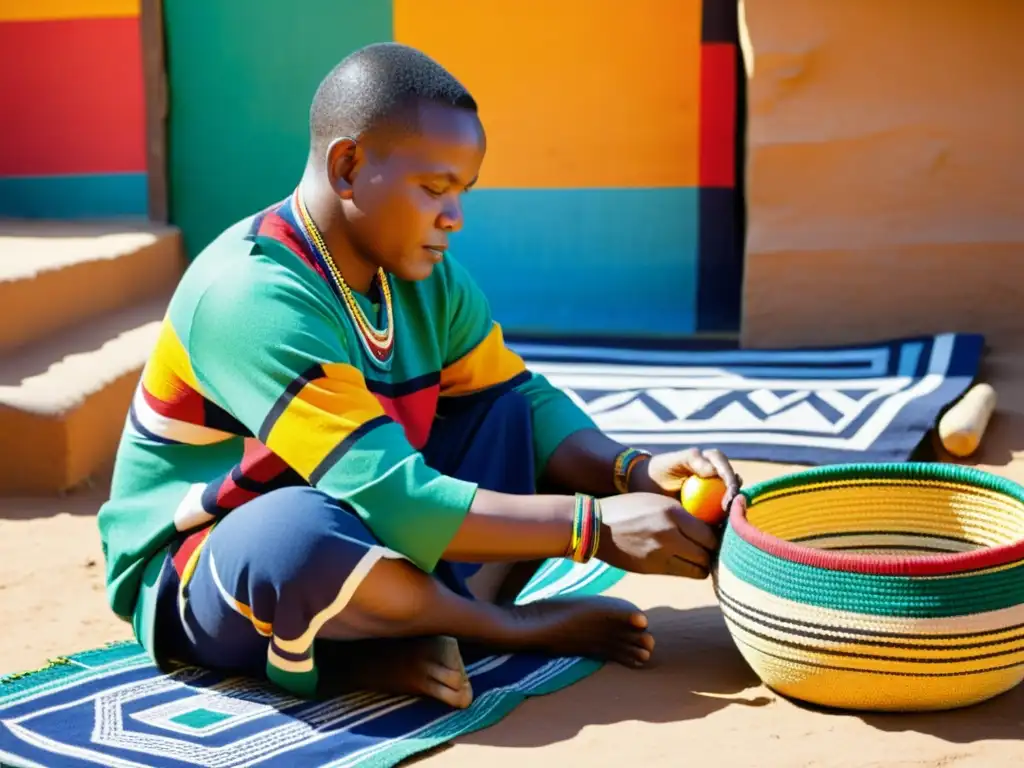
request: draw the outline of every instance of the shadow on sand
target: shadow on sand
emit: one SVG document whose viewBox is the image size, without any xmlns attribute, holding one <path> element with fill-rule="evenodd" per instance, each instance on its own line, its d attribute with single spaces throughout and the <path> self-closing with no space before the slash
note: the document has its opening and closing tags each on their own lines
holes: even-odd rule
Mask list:
<svg viewBox="0 0 1024 768">
<path fill-rule="evenodd" d="M 644 670 L 634 670 L 610 663 L 596 674 L 553 696 L 538 697 L 524 702 L 522 718 L 514 714 L 488 729 L 461 737 L 458 743 L 510 747 L 538 747 L 571 739 L 586 727 L 628 721 L 664 723 L 698 719 L 729 706 L 761 707 L 770 703 L 777 697 L 766 693 L 731 641 L 718 606 L 704 606 L 686 610 L 662 607 L 645 610 L 658 643 L 650 663 Z"/>
</svg>

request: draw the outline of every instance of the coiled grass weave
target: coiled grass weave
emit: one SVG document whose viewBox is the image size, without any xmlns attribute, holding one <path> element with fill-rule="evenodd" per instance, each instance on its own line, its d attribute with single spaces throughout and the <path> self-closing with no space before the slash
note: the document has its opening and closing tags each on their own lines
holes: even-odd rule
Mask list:
<svg viewBox="0 0 1024 768">
<path fill-rule="evenodd" d="M 789 697 L 831 707 L 864 710 L 936 710 L 972 705 L 1008 690 L 1024 679 L 1024 487 L 981 470 L 954 465 L 903 463 L 829 466 L 806 470 L 751 486 L 742 492 L 748 505 L 734 504 L 713 579 L 727 626 L 742 655 L 768 686 Z"/>
</svg>

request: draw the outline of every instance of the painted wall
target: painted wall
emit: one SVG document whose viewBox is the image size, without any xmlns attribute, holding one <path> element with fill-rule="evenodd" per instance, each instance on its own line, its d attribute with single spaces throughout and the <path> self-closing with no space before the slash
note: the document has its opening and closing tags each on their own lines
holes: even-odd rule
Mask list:
<svg viewBox="0 0 1024 768">
<path fill-rule="evenodd" d="M 754 57 L 750 87 L 748 207 L 750 212 L 742 342 L 750 346 L 844 343 L 896 336 L 951 331 L 982 332 L 995 344 L 1024 332 L 1024 164 L 1024 48 L 1019 43 L 1024 24 L 1024 4 L 1015 0 L 902 0 L 746 0 L 746 16 Z"/>
<path fill-rule="evenodd" d="M 0 216 L 69 218 L 147 215 L 144 93 L 139 26 L 139 0 L 0 0 Z"/>
<path fill-rule="evenodd" d="M 302 171 L 306 153 L 308 103 L 320 79 L 344 55 L 363 44 L 393 39 L 421 48 L 447 66 L 476 95 L 489 135 L 489 153 L 477 188 L 465 199 L 466 228 L 453 242 L 453 251 L 472 271 L 490 297 L 496 317 L 512 331 L 608 334 L 684 334 L 737 327 L 742 258 L 736 234 L 735 143 L 736 65 L 735 0 L 638 0 L 627 7 L 613 0 L 433 0 L 366 0 L 355 5 L 328 0 L 304 0 L 302 15 L 279 13 L 277 0 L 219 0 L 215 3 L 168 3 L 166 11 L 170 92 L 169 161 L 171 215 L 193 255 L 229 223 L 289 193 Z"/>
</svg>

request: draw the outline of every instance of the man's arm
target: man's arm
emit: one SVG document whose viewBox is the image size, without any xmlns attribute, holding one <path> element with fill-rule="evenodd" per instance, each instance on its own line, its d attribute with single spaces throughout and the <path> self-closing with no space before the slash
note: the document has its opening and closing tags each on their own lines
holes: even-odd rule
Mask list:
<svg viewBox="0 0 1024 768">
<path fill-rule="evenodd" d="M 537 559 L 564 555 L 570 543 L 575 502 L 571 496 L 522 497 L 482 491 L 474 484 L 435 472 L 408 442 L 401 426 L 388 417 L 348 359 L 326 298 L 283 270 L 266 270 L 278 280 L 247 279 L 243 276 L 217 282 L 199 302 L 188 337 L 188 353 L 202 391 L 238 419 L 256 436 L 309 483 L 351 508 L 384 545 L 402 554 L 426 572 L 432 571 L 441 557 L 469 561 Z"/>
<path fill-rule="evenodd" d="M 493 319 L 486 296 L 465 269 L 453 259 L 448 266 L 451 303 L 447 364 L 442 372 L 441 393 L 442 397 L 455 397 L 510 385 L 526 397 L 531 406 L 537 475 L 545 484 L 567 492 L 606 496 L 616 493 L 615 480 L 616 459 L 627 448 L 603 433 L 588 414 L 543 376 L 529 371 L 521 357 L 506 346 L 500 326 Z M 630 474 L 630 490 L 658 492 L 642 467 L 642 460 Z"/>
<path fill-rule="evenodd" d="M 555 487 L 598 496 L 608 496 L 619 492 L 615 486 L 616 460 L 627 448 L 596 428 L 574 432 L 556 448 L 548 462 L 546 470 L 546 479 Z M 647 457 L 641 457 L 629 474 L 629 491 L 660 493 L 660 488 L 652 482 L 646 470 Z"/>
</svg>

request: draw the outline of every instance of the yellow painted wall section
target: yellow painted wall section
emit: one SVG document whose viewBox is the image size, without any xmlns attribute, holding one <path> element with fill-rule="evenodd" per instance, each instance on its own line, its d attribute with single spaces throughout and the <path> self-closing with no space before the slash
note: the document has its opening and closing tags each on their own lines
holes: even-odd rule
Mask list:
<svg viewBox="0 0 1024 768">
<path fill-rule="evenodd" d="M 509 188 L 690 187 L 698 185 L 698 161 L 701 1 L 697 0 L 636 0 L 630 4 L 609 0 L 394 0 L 394 38 L 425 51 L 455 74 L 477 98 L 488 135 L 488 155 L 481 174 L 480 186 Z"/>
<path fill-rule="evenodd" d="M 140 0 L 0 0 L 0 21 L 30 21 L 99 18 L 137 17 L 140 13 Z"/>
<path fill-rule="evenodd" d="M 1024 171 L 1020 162 L 1024 154 L 1024 48 L 1019 43 L 1024 24 L 1024 3 L 1013 0 L 902 0 L 745 0 L 746 19 L 754 58 L 750 87 L 748 178 L 749 224 L 744 294 L 743 343 L 752 346 L 833 343 L 944 331 L 982 332 L 994 341 L 1024 332 Z"/>
</svg>

